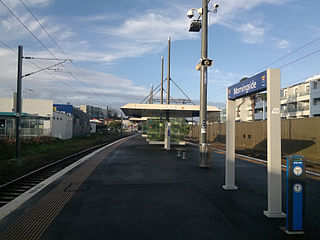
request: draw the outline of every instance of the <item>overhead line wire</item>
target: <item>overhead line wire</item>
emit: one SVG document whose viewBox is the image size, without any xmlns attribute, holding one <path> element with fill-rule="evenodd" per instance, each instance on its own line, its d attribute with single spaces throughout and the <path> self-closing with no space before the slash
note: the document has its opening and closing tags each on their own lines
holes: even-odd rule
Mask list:
<svg viewBox="0 0 320 240">
<path fill-rule="evenodd" d="M 44 44 L 28 27 L 24 24 L 10 8 L 1 0 L 0 1 L 0 3 L 16 18 L 24 27 L 43 47 L 57 60 L 59 59 L 44 45 Z M 62 65 L 71 76 L 80 82 L 84 85 L 89 89 L 91 88 L 85 83 L 75 76 L 66 66 L 62 64 Z"/>
<path fill-rule="evenodd" d="M 256 73 L 261 71 L 274 64 L 291 55 L 306 47 L 319 40 L 320 40 L 320 37 L 317 37 L 317 38 L 298 48 L 283 56 L 277 59 L 269 64 L 268 64 L 261 68 L 249 75 L 250 76 L 254 75 Z"/>
<path fill-rule="evenodd" d="M 281 69 L 286 67 L 301 60 L 311 56 L 319 52 L 320 52 L 320 49 L 317 50 L 312 52 L 301 57 L 294 60 L 283 65 L 277 68 Z M 292 52 L 293 53 L 305 47 L 318 40 L 320 40 L 320 37 L 310 42 L 302 47 L 299 48 Z M 259 70 L 258 71 L 265 69 L 265 67 L 267 67 L 273 64 L 274 63 L 267 65 L 263 68 L 262 68 Z M 222 90 L 222 92 L 214 96 L 215 97 L 220 95 L 224 92 Z M 285 57 L 291 54 L 292 53 L 288 54 L 280 59 L 279 60 L 279 61 Z M 294 80 L 296 81 L 292 81 L 290 82 L 295 82 L 299 80 Z M 251 75 L 253 75 L 252 73 Z"/>
<path fill-rule="evenodd" d="M 54 55 L 52 51 L 50 51 L 38 37 L 24 24 L 10 8 L 1 0 L 0 1 L 7 10 L 18 20 L 31 35 L 47 50 L 57 61 L 59 59 Z M 84 85 L 89 88 L 91 88 L 88 85 L 79 79 L 74 75 L 73 75 L 67 67 L 63 65 L 63 66 L 75 79 L 79 81 Z"/>
<path fill-rule="evenodd" d="M 61 47 L 48 31 L 46 29 L 36 17 L 26 5 L 23 1 L 24 0 L 20 0 L 20 1 L 24 7 L 31 15 L 37 22 L 41 27 L 47 34 L 49 37 L 53 42 L 65 56 L 69 59 L 70 59 L 63 49 Z M 95 85 L 95 83 L 90 79 L 84 73 L 72 60 L 71 63 L 86 79 L 90 81 L 95 88 L 101 91 L 102 94 L 104 95 L 104 94 L 100 88 Z"/>
<path fill-rule="evenodd" d="M 68 83 L 64 81 L 47 71 L 43 71 L 45 72 L 49 75 L 55 78 L 59 81 L 65 84 L 69 87 L 73 89 L 82 95 L 89 98 L 93 98 L 91 97 L 86 95 L 79 90 L 74 87 Z M 12 48 L 8 45 L 2 41 L 0 39 L 0 43 L 7 47 L 8 49 L 12 51 L 16 54 L 18 54 L 17 51 Z M 25 59 L 27 60 L 32 64 L 38 68 L 41 69 L 43 68 L 41 67 L 29 59 Z"/>
<path fill-rule="evenodd" d="M 304 56 L 290 62 L 286 64 L 281 66 L 280 68 L 279 66 L 280 69 L 292 64 L 297 62 L 301 60 L 317 53 L 320 52 L 320 48 L 319 50 L 317 50 L 306 55 L 304 55 Z"/>
<path fill-rule="evenodd" d="M 17 54 L 17 51 L 16 50 L 12 48 L 8 45 L 2 41 L 0 39 L 0 43 L 1 43 L 5 46 L 10 50 Z"/>
</svg>

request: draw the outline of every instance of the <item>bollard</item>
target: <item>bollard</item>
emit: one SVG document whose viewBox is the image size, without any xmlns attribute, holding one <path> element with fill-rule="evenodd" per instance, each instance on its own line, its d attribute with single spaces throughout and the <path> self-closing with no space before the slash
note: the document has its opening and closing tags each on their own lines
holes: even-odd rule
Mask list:
<svg viewBox="0 0 320 240">
<path fill-rule="evenodd" d="M 199 153 L 200 151 L 199 162 L 199 167 L 203 168 L 207 168 L 211 167 L 212 157 L 212 150 L 211 145 L 206 143 L 202 143 L 201 145 L 200 143 Z"/>
<path fill-rule="evenodd" d="M 287 159 L 287 209 L 286 228 L 285 232 L 288 234 L 304 234 L 304 223 L 305 201 L 305 185 L 306 167 L 305 160 L 303 156 L 288 156 Z"/>
</svg>

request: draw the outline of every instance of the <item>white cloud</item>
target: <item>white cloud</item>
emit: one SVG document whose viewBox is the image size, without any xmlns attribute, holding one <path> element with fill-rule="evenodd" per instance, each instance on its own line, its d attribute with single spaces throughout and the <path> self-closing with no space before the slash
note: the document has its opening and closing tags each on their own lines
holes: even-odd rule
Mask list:
<svg viewBox="0 0 320 240">
<path fill-rule="evenodd" d="M 238 73 L 222 71 L 216 68 L 212 69 L 214 70 L 210 70 L 209 75 L 209 85 L 213 84 L 214 87 L 218 86 L 225 89 L 227 87 L 239 81 L 239 80 L 244 76 Z"/>
<path fill-rule="evenodd" d="M 23 0 L 24 3 L 29 7 L 35 6 L 38 8 L 46 7 L 51 4 L 53 0 Z M 7 7 L 11 9 L 18 10 L 23 8 L 23 6 L 20 0 L 3 0 L 3 2 Z M 4 4 L 0 4 L 0 17 L 1 15 L 5 15 L 9 12 L 8 11 L 3 5 Z"/>
<path fill-rule="evenodd" d="M 172 16 L 159 13 L 151 12 L 137 18 L 128 19 L 119 27 L 110 31 L 110 34 L 119 37 L 126 38 L 130 37 L 130 41 L 134 41 L 146 43 L 157 43 L 161 42 L 169 36 L 171 36 L 174 40 L 187 39 L 193 38 L 187 30 L 189 24 L 189 20 L 183 15 L 178 18 L 177 15 Z"/>
<path fill-rule="evenodd" d="M 233 19 L 237 18 L 246 11 L 248 11 L 262 4 L 278 4 L 278 5 L 287 3 L 288 2 L 293 1 L 291 0 L 280 0 L 282 1 L 276 0 L 236 0 L 238 1 L 230 0 L 223 0 L 219 1 L 216 2 L 219 2 L 221 7 L 218 9 L 219 15 L 223 16 L 224 18 Z"/>
<path fill-rule="evenodd" d="M 277 47 L 283 49 L 284 48 L 288 48 L 290 45 L 289 41 L 288 41 L 285 39 L 280 39 L 277 44 L 279 46 Z"/>
<path fill-rule="evenodd" d="M 248 21 L 248 15 L 246 15 L 249 11 L 262 4 L 284 4 L 293 0 L 284 0 L 280 1 L 276 0 L 236 0 L 238 1 L 230 0 L 222 0 L 219 2 L 221 5 L 218 10 L 218 14 L 213 17 L 210 23 L 213 24 L 213 23 L 220 24 L 233 30 L 241 33 L 241 38 L 244 43 L 252 44 L 264 42 L 265 34 L 271 25 L 263 20 L 263 14 L 258 17 L 254 14 L 250 17 L 253 19 Z M 246 20 L 241 16 L 245 15 L 245 19 Z"/>
<path fill-rule="evenodd" d="M 101 106 L 108 104 L 119 106 L 129 101 L 136 102 L 144 98 L 148 91 L 144 87 L 135 85 L 132 81 L 117 76 L 112 74 L 104 73 L 85 69 L 81 69 L 87 77 L 86 79 L 80 72 L 77 72 L 71 65 L 67 65 L 68 69 L 72 70 L 73 74 L 85 84 L 78 81 L 64 71 L 60 72 L 48 71 L 56 77 L 56 79 L 45 72 L 40 72 L 36 74 L 23 78 L 22 85 L 26 97 L 30 96 L 39 98 L 52 99 L 56 102 L 70 102 L 75 105 L 84 104 L 91 104 Z M 2 75 L 0 79 L 0 97 L 12 97 L 13 92 L 16 91 L 16 86 L 17 56 L 10 50 L 0 48 L 0 55 L 1 59 L 6 59 L 4 63 L 0 65 L 0 71 Z M 30 73 L 39 69 L 24 59 L 23 74 Z M 37 62 L 37 64 L 42 67 L 49 66 L 47 61 Z M 27 89 L 32 89 L 32 93 Z M 95 88 L 96 85 L 99 89 Z"/>
<path fill-rule="evenodd" d="M 37 16 L 40 21 L 63 48 L 70 58 L 80 61 L 113 64 L 124 58 L 141 56 L 162 50 L 166 45 L 168 36 L 171 36 L 173 41 L 187 39 L 194 39 L 199 38 L 200 34 L 193 34 L 188 32 L 190 20 L 186 16 L 186 11 L 191 7 L 200 7 L 191 0 L 182 4 L 173 4 L 171 0 L 163 3 L 165 7 L 160 9 L 152 8 L 153 4 L 149 4 L 149 9 L 143 10 L 125 19 L 121 16 L 115 15 L 108 17 L 104 14 L 78 18 L 83 24 L 79 30 L 70 23 L 56 24 L 51 16 L 42 17 Z M 212 16 L 212 23 L 220 24 L 240 33 L 244 42 L 252 44 L 262 42 L 268 29 L 263 19 L 246 21 L 241 18 L 242 14 L 262 4 L 281 4 L 288 1 L 268 0 L 220 0 L 218 14 Z M 128 100 L 139 100 L 149 91 L 140 86 L 135 86 L 131 81 L 109 74 L 82 69 L 102 89 L 98 91 L 117 101 Z M 69 101 L 65 96 L 74 96 L 68 97 L 71 102 L 76 101 L 84 103 L 91 101 L 90 98 L 82 96 L 62 83 L 44 73 L 40 73 L 25 80 L 24 88 L 36 89 L 39 97 L 53 98 L 59 101 Z M 0 16 L 2 20 L 0 26 L 4 42 L 13 44 L 17 41 L 25 40 L 33 41 L 30 47 L 36 42 L 28 32 L 14 19 L 7 11 L 0 7 Z M 0 80 L 1 95 L 13 95 L 8 89 L 14 90 L 16 79 L 16 56 L 6 50 L 0 49 L 1 60 L 5 58 L 6 64 L 1 64 L 0 71 L 3 75 Z M 57 48 L 31 16 L 26 14 L 18 0 L 7 0 L 6 3 L 17 12 L 23 21 L 50 48 L 56 48 L 55 54 L 59 57 L 64 57 L 61 53 L 57 54 Z M 60 78 L 93 98 L 97 98 L 97 90 L 90 90 L 64 73 L 56 73 Z M 235 73 L 221 73 L 217 72 L 214 78 L 220 80 L 221 85 L 228 85 L 234 79 L 239 79 Z M 24 0 L 27 6 L 42 7 L 48 6 L 53 0 Z M 48 56 L 49 54 L 37 43 L 35 49 L 42 49 L 37 51 L 26 47 L 25 51 L 31 56 Z M 95 22 L 103 23 L 117 19 L 117 26 L 113 28 L 109 26 L 108 29 L 96 27 Z M 34 66 L 26 63 L 23 71 L 28 72 L 34 70 Z M 91 34 L 88 38 L 81 33 L 84 28 Z M 283 47 L 288 43 L 283 40 L 277 43 Z M 103 39 L 98 43 L 93 43 L 92 39 Z"/>
<path fill-rule="evenodd" d="M 255 26 L 253 24 L 249 23 L 242 25 L 236 30 L 243 34 L 243 41 L 246 43 L 250 43 L 250 44 L 262 42 L 264 38 L 265 30 L 264 28 Z"/>
<path fill-rule="evenodd" d="M 190 20 L 185 17 L 184 9 L 170 9 L 169 13 L 163 9 L 162 13 L 155 11 L 150 11 L 144 14 L 137 16 L 133 16 L 127 19 L 117 27 L 105 29 L 106 28 L 93 28 L 94 32 L 102 35 L 110 39 L 108 42 L 106 54 L 102 60 L 109 62 L 119 60 L 117 59 L 132 57 L 139 57 L 146 54 L 160 52 L 166 45 L 168 36 L 170 36 L 173 41 L 184 39 L 194 39 L 200 36 L 191 34 L 188 31 Z"/>
</svg>

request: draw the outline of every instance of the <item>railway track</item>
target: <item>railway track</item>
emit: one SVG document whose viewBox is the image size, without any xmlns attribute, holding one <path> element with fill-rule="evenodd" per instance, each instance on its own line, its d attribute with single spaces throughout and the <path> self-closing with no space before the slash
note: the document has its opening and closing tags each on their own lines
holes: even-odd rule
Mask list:
<svg viewBox="0 0 320 240">
<path fill-rule="evenodd" d="M 236 154 L 237 157 L 241 157 L 265 164 L 266 166 L 267 162 L 266 159 L 265 161 L 266 155 L 258 152 L 254 152 L 250 151 L 252 152 L 236 153 Z M 307 174 L 319 178 L 320 176 L 320 171 L 319 173 L 320 166 L 317 164 L 308 162 L 306 163 L 307 167 Z M 225 150 L 218 148 L 211 148 L 215 151 L 225 154 Z M 189 144 L 193 146 L 198 147 L 198 144 L 193 142 L 186 142 Z M 281 167 L 286 168 L 286 165 L 284 159 L 283 159 Z"/>
<path fill-rule="evenodd" d="M 80 152 L 71 155 L 62 159 L 56 161 L 33 171 L 20 177 L 1 185 L 0 186 L 0 208 L 16 198 L 22 194 L 38 184 L 61 170 L 73 163 L 92 152 L 108 144 L 113 141 L 108 141 L 110 142 L 103 143 Z M 114 141 L 121 138 L 119 138 L 112 140 Z"/>
</svg>

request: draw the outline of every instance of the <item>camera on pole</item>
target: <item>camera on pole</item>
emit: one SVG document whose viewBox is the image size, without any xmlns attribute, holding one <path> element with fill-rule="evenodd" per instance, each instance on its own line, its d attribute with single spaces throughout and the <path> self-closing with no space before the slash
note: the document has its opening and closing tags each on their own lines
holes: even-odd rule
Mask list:
<svg viewBox="0 0 320 240">
<path fill-rule="evenodd" d="M 208 59 L 210 58 L 204 58 L 206 59 L 201 59 L 196 66 L 196 70 L 200 71 L 201 70 L 201 66 L 209 67 L 213 65 L 213 60 Z"/>
<path fill-rule="evenodd" d="M 201 20 L 193 20 L 190 25 L 189 32 L 200 32 L 202 25 L 202 24 Z"/>
<path fill-rule="evenodd" d="M 213 65 L 213 60 L 208 59 L 210 58 L 206 58 L 201 60 L 201 65 L 207 67 L 209 67 Z"/>
</svg>

